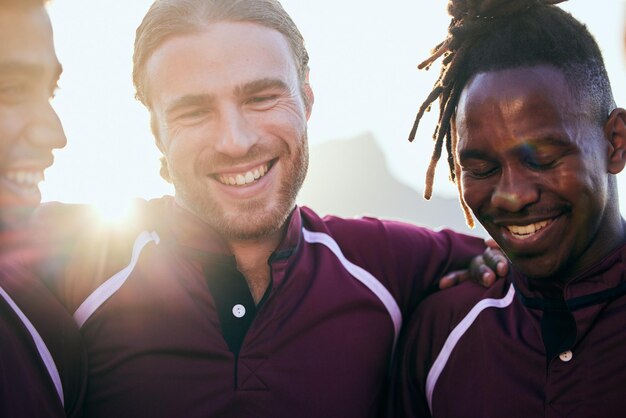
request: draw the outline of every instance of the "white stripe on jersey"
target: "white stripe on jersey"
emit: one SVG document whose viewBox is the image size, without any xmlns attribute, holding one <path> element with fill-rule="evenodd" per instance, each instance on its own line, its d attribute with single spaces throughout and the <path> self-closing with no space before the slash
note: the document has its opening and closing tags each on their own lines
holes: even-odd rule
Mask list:
<svg viewBox="0 0 626 418">
<path fill-rule="evenodd" d="M 34 341 L 37 349 L 51 378 L 61 402 L 64 407 L 64 397 L 62 385 L 59 373 L 55 363 L 45 343 L 36 329 L 26 316 L 12 299 L 1 286 L 0 289 L 0 295 L 18 316 L 27 329 Z"/>
<path fill-rule="evenodd" d="M 132 272 L 136 265 L 142 250 L 149 243 L 154 241 L 157 245 L 161 239 L 155 231 L 152 232 L 144 231 L 136 238 L 133 248 L 131 260 L 128 266 L 123 269 L 112 276 L 104 282 L 87 297 L 78 308 L 73 316 L 75 321 L 80 329 L 91 315 L 122 286 Z"/>
<path fill-rule="evenodd" d="M 327 234 L 319 232 L 313 232 L 302 228 L 304 240 L 310 243 L 318 243 L 323 245 L 330 249 L 339 260 L 345 269 L 355 278 L 363 284 L 379 298 L 389 313 L 394 327 L 394 350 L 402 323 L 402 315 L 399 307 L 395 299 L 383 284 L 375 277 L 370 273 L 361 267 L 347 260 L 336 241 Z"/>
<path fill-rule="evenodd" d="M 460 339 L 474 322 L 482 311 L 490 307 L 503 309 L 507 307 L 512 303 L 515 292 L 513 285 L 511 285 L 507 293 L 503 298 L 499 299 L 488 298 L 482 300 L 476 304 L 456 327 L 452 331 L 446 340 L 442 349 L 433 364 L 428 374 L 425 387 L 427 402 L 432 416 L 432 404 L 432 400 L 434 388 L 452 352 Z"/>
</svg>

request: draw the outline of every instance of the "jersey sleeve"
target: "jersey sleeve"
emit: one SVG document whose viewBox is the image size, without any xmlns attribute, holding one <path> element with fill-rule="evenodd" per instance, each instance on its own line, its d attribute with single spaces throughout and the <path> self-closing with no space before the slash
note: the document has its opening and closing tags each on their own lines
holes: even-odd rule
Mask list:
<svg viewBox="0 0 626 418">
<path fill-rule="evenodd" d="M 489 294 L 500 294 L 506 281 L 502 280 L 488 290 L 474 283 L 466 282 L 452 288 L 435 293 L 424 300 L 405 324 L 405 328 L 400 339 L 392 370 L 389 401 L 391 416 L 414 417 L 430 417 L 432 396 L 435 389 L 439 388 L 439 396 L 445 396 L 446 401 L 453 402 L 457 397 L 454 384 L 443 387 L 437 386 L 443 362 L 435 366 L 440 356 L 447 358 L 451 353 L 446 345 L 453 331 L 479 301 Z"/>
<path fill-rule="evenodd" d="M 423 304 L 416 311 L 414 315 L 407 324 L 400 340 L 397 353 L 394 359 L 390 384 L 389 399 L 389 416 L 400 416 L 408 418 L 431 417 L 426 395 L 426 381 L 428 372 L 439 349 L 443 343 L 439 334 L 433 335 L 438 327 L 433 327 L 434 323 L 433 310 Z"/>
<path fill-rule="evenodd" d="M 20 402 L 36 403 L 23 406 L 18 415 L 29 414 L 32 408 L 43 411 L 52 406 L 48 396 L 43 395 L 48 392 L 54 393 L 53 399 L 57 399 L 57 392 L 62 391 L 65 414 L 69 417 L 81 416 L 83 399 L 86 386 L 86 359 L 80 335 L 72 318 L 36 274 L 36 267 L 43 256 L 33 243 L 28 231 L 10 231 L 10 239 L 3 234 L 3 249 L 0 259 L 0 283 L 3 327 L 1 357 L 6 363 L 0 367 L 0 380 L 11 383 L 0 392 L 7 392 L 5 397 L 13 401 L 3 403 L 0 410 L 6 412 L 5 408 L 20 407 Z M 43 390 L 47 381 L 48 391 Z M 49 416 L 58 416 L 49 411 Z M 7 331 L 6 324 L 11 325 Z"/>
<path fill-rule="evenodd" d="M 388 256 L 392 260 L 398 271 L 396 280 L 391 281 L 390 285 L 397 296 L 398 303 L 404 310 L 407 315 L 411 314 L 422 299 L 434 291 L 438 290 L 438 282 L 446 274 L 452 271 L 468 268 L 471 261 L 474 257 L 483 253 L 486 247 L 482 238 L 461 234 L 449 229 L 434 231 L 426 228 L 394 223 L 389 223 L 384 226 L 389 229 L 390 248 Z"/>
<path fill-rule="evenodd" d="M 105 223 L 94 208 L 86 205 L 70 205 L 54 203 L 42 206 L 33 217 L 32 227 L 39 237 L 37 241 L 38 253 L 41 254 L 37 269 L 45 284 L 59 299 L 71 315 L 96 288 L 129 263 L 132 252 L 133 240 L 142 224 L 136 219 L 130 219 L 118 224 Z"/>
<path fill-rule="evenodd" d="M 327 223 L 332 230 L 333 234 L 346 250 L 346 256 L 353 262 L 364 267 L 386 286 L 396 300 L 405 317 L 411 314 L 421 299 L 438 289 L 438 281 L 447 273 L 456 270 L 467 268 L 474 257 L 483 253 L 486 247 L 483 238 L 466 235 L 447 229 L 437 231 L 423 227 L 396 221 L 385 221 L 374 218 L 346 220 L 336 219 L 327 219 Z"/>
</svg>

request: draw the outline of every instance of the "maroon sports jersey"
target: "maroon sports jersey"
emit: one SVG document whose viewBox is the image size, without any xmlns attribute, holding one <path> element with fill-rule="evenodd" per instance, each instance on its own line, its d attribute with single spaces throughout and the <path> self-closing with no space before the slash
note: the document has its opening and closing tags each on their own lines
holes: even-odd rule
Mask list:
<svg viewBox="0 0 626 418">
<path fill-rule="evenodd" d="M 15 418 L 32 418 L 75 417 L 80 416 L 85 385 L 86 363 L 78 329 L 71 317 L 50 291 L 31 273 L 26 270 L 27 261 L 37 257 L 34 249 L 20 241 L 19 246 L 8 245 L 3 238 L 0 256 L 0 417 Z"/>
<path fill-rule="evenodd" d="M 261 302 L 255 307 L 244 279 L 222 240 L 204 223 L 176 205 L 170 197 L 144 203 L 131 229 L 99 231 L 79 242 L 56 290 L 81 327 L 89 357 L 89 385 L 85 410 L 89 417 L 379 417 L 389 364 L 402 319 L 446 271 L 467 265 L 471 257 L 484 250 L 483 240 L 445 231 L 437 232 L 397 222 L 385 222 L 370 218 L 349 220 L 332 217 L 322 219 L 307 208 L 296 208 L 291 215 L 285 238 L 269 258 L 272 282 Z"/>
<path fill-rule="evenodd" d="M 571 417 L 622 417 L 626 380 L 626 245 L 613 252 L 588 271 L 574 278 L 562 289 L 535 283 L 514 272 L 512 279 L 499 281 L 488 290 L 469 283 L 433 295 L 422 303 L 412 319 L 392 393 L 397 397 L 395 415 L 401 417 Z"/>
</svg>

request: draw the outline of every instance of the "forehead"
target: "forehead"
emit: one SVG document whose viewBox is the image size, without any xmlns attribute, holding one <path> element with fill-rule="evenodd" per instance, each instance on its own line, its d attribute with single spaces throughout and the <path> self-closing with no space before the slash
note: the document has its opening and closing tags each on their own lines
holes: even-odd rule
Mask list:
<svg viewBox="0 0 626 418">
<path fill-rule="evenodd" d="M 520 68 L 479 73 L 472 78 L 463 91 L 459 103 L 459 112 L 465 114 L 472 114 L 476 108 L 494 106 L 503 107 L 511 111 L 529 113 L 549 111 L 563 113 L 576 112 L 577 107 L 564 74 L 559 70 L 550 66 L 535 66 L 537 67 Z"/>
<path fill-rule="evenodd" d="M 564 74 L 558 69 L 548 66 L 530 67 L 479 73 L 471 79 L 462 93 L 457 110 L 456 122 L 459 135 L 459 148 L 474 146 L 476 140 L 499 138 L 519 139 L 549 136 L 557 131 L 560 137 L 563 130 L 569 133 L 579 126 L 578 122 L 581 110 L 572 95 Z"/>
<path fill-rule="evenodd" d="M 0 7 L 0 63 L 11 63 L 28 64 L 40 66 L 52 66 L 57 67 L 58 63 L 54 49 L 51 25 L 47 13 L 43 7 L 22 8 Z"/>
<path fill-rule="evenodd" d="M 288 43 L 284 35 L 277 31 L 258 24 L 246 22 L 217 22 L 209 25 L 201 32 L 170 37 L 151 55 L 147 62 L 146 69 L 148 95 L 155 98 L 163 94 L 188 94 L 223 88 L 231 88 L 261 78 L 271 77 L 291 81 L 297 78 L 296 66 Z"/>
</svg>

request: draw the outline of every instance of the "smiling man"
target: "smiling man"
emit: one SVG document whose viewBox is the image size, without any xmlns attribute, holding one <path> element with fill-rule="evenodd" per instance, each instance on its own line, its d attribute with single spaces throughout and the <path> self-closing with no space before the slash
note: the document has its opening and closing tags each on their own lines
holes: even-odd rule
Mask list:
<svg viewBox="0 0 626 418">
<path fill-rule="evenodd" d="M 66 139 L 58 117 L 50 105 L 61 71 L 53 46 L 52 29 L 42 0 L 0 0 L 0 417 L 55 417 L 76 416 L 80 413 L 84 384 L 84 358 L 77 328 L 63 307 L 41 282 L 25 268 L 41 256 L 30 244 L 30 236 L 25 227 L 31 212 L 39 205 L 40 197 L 38 185 L 43 179 L 43 171 L 53 162 L 52 149 L 64 147 Z"/>
<path fill-rule="evenodd" d="M 14 229 L 23 225 L 34 208 L 38 206 L 41 199 L 38 185 L 44 178 L 43 171 L 53 163 L 52 149 L 64 147 L 66 140 L 59 121 L 49 102 L 54 93 L 62 69 L 53 50 L 51 28 L 42 1 L 27 1 L 23 7 L 19 1 L 2 0 L 2 41 L 0 45 L 0 117 L 2 122 L 0 126 L 1 165 L 0 172 L 0 220 L 2 229 Z"/>
<path fill-rule="evenodd" d="M 436 89 L 423 106 L 441 96 L 443 105 L 438 134 L 455 152 L 449 167 L 462 192 L 463 201 L 510 258 L 513 268 L 511 276 L 487 290 L 465 285 L 433 296 L 419 307 L 407 336 L 396 382 L 397 416 L 478 417 L 520 416 L 623 417 L 623 389 L 626 384 L 626 328 L 626 223 L 619 212 L 616 176 L 626 165 L 626 111 L 615 106 L 600 50 L 585 26 L 548 0 L 485 0 L 472 3 L 450 0 L 448 9 L 453 18 L 448 38 L 433 57 L 449 53 Z"/>
<path fill-rule="evenodd" d="M 175 185 L 175 196 L 138 203 L 136 218 L 121 229 L 83 231 L 82 222 L 62 222 L 64 231 L 79 229 L 84 238 L 75 240 L 64 270 L 53 286 L 81 328 L 89 358 L 89 383 L 85 411 L 89 417 L 378 417 L 387 382 L 388 368 L 403 319 L 447 271 L 466 266 L 471 258 L 484 250 L 483 240 L 445 231 L 436 232 L 410 225 L 373 219 L 320 218 L 310 209 L 296 206 L 295 198 L 304 179 L 308 162 L 307 123 L 315 100 L 308 79 L 308 57 L 301 34 L 276 0 L 157 0 L 137 30 L 134 59 L 134 80 L 138 98 L 149 108 L 155 141 L 163 155 L 162 175 Z M 53 215 L 55 205 L 45 208 Z"/>
</svg>

